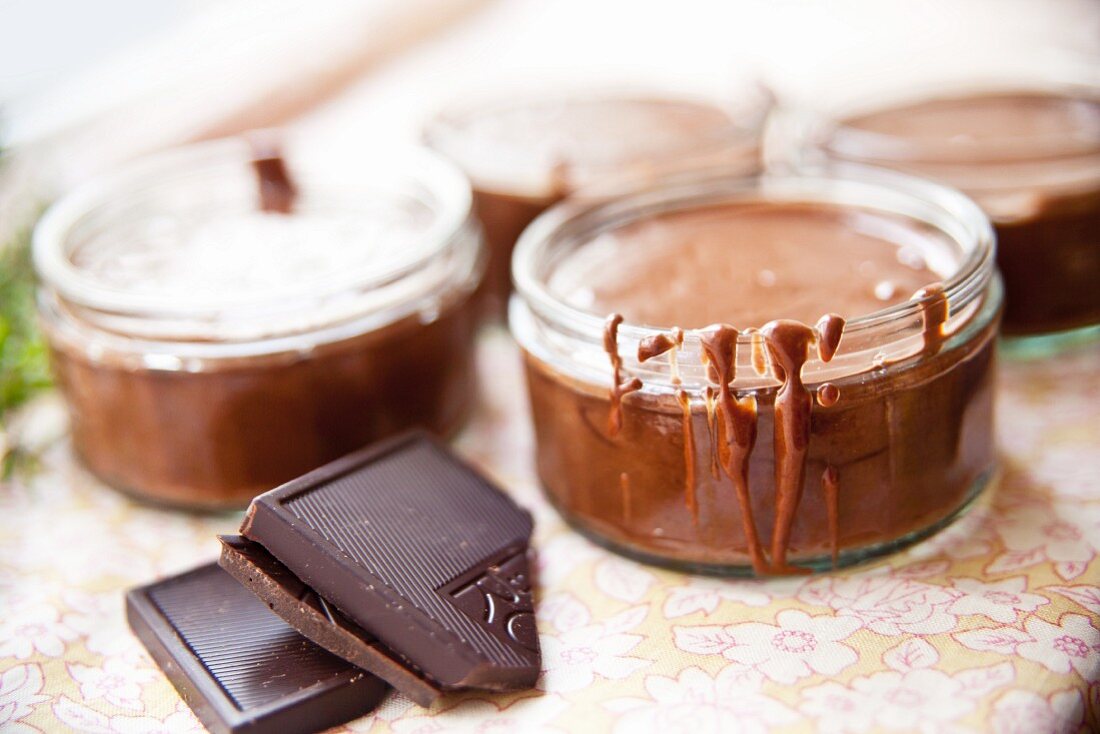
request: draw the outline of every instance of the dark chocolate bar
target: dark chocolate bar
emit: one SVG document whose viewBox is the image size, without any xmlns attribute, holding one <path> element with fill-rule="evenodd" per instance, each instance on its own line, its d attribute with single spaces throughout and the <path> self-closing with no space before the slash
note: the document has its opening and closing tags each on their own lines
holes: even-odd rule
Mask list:
<svg viewBox="0 0 1100 734">
<path fill-rule="evenodd" d="M 382 681 L 330 653 L 300 635 L 214 562 L 180 575 L 129 591 L 126 598 L 127 615 L 131 628 L 203 724 L 213 732 L 271 732 L 307 734 L 341 724 L 371 711 L 389 690 Z"/>
<path fill-rule="evenodd" d="M 443 689 L 475 688 L 505 691 L 533 686 L 541 664 L 526 551 L 532 527 L 531 516 L 425 433 L 414 432 L 351 455 L 254 499 L 242 526 L 242 535 L 260 544 L 308 586 L 383 645 L 411 669 Z"/>
<path fill-rule="evenodd" d="M 223 546 L 219 565 L 253 593 L 285 621 L 309 639 L 345 660 L 381 678 L 422 706 L 428 706 L 443 693 L 438 684 L 406 667 L 404 661 L 318 595 L 261 546 L 240 536 L 218 536 Z"/>
</svg>

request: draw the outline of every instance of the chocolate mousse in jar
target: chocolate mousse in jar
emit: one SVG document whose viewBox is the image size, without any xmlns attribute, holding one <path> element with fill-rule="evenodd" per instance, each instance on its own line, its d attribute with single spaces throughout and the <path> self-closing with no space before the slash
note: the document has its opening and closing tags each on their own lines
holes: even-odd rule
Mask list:
<svg viewBox="0 0 1100 734">
<path fill-rule="evenodd" d="M 891 101 L 852 106 L 836 123 L 822 126 L 814 135 L 817 149 L 831 160 L 874 164 L 928 177 L 957 187 L 979 203 L 994 224 L 997 241 L 997 262 L 1006 288 L 1003 331 L 1015 353 L 1046 352 L 1052 346 L 1100 337 L 1100 168 L 1100 77 L 1094 71 L 1090 78 L 1036 82 L 1021 80 L 1010 82 L 950 83 L 932 92 L 910 91 Z"/>
<path fill-rule="evenodd" d="M 574 92 L 522 93 L 469 103 L 443 112 L 425 127 L 424 142 L 458 164 L 472 181 L 476 211 L 482 224 L 490 259 L 484 287 L 487 313 L 499 316 L 504 313 L 512 287 L 510 273 L 511 253 L 520 234 L 529 223 L 552 204 L 582 189 L 602 196 L 616 189 L 619 182 L 703 166 L 724 166 L 733 175 L 756 174 L 761 168 L 761 142 L 765 122 L 773 101 L 768 91 L 758 86 L 746 86 L 730 96 L 726 104 L 663 92 Z"/>
<path fill-rule="evenodd" d="M 947 187 L 887 172 L 849 170 L 840 174 L 740 177 L 695 174 L 604 203 L 564 203 L 541 217 L 523 234 L 515 254 L 510 326 L 523 350 L 534 426 L 538 474 L 548 497 L 574 528 L 611 549 L 643 561 L 694 572 L 760 576 L 806 572 L 850 564 L 906 546 L 944 527 L 979 494 L 994 472 L 993 399 L 995 340 L 1003 296 L 993 265 L 993 236 L 989 222 L 974 202 Z"/>
<path fill-rule="evenodd" d="M 343 179 L 286 165 L 278 155 L 255 151 L 245 140 L 224 140 L 158 154 L 74 191 L 49 209 L 34 234 L 34 257 L 40 278 L 39 307 L 58 384 L 70 411 L 73 448 L 86 466 L 106 483 L 145 500 L 196 509 L 241 507 L 258 494 L 374 440 L 415 425 L 445 435 L 457 429 L 471 406 L 474 383 L 472 335 L 476 320 L 471 300 L 484 269 L 484 253 L 466 180 L 456 168 L 423 149 L 379 159 Z"/>
</svg>

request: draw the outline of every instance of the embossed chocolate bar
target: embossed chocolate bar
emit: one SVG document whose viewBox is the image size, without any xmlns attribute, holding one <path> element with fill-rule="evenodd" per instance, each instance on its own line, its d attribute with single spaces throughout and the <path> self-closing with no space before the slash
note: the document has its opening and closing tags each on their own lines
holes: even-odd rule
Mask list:
<svg viewBox="0 0 1100 734">
<path fill-rule="evenodd" d="M 214 563 L 128 592 L 126 599 L 127 615 L 131 628 L 203 724 L 215 733 L 276 731 L 283 734 L 306 733 L 326 729 L 365 714 L 378 704 L 389 688 L 379 679 L 336 657 L 300 635 Z"/>
<path fill-rule="evenodd" d="M 395 659 L 440 690 L 470 688 L 506 690 L 532 687 L 541 669 L 526 551 L 532 527 L 531 516 L 427 434 L 417 432 L 401 436 L 351 455 L 254 499 L 240 531 L 247 538 L 260 544 L 302 582 L 378 642 Z"/>
</svg>

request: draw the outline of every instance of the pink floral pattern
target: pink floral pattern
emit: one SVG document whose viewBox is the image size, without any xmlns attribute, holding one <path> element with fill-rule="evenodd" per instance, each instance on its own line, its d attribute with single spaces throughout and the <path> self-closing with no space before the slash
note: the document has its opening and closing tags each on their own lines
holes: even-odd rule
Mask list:
<svg viewBox="0 0 1100 734">
<path fill-rule="evenodd" d="M 969 649 L 1018 656 L 1034 662 L 1057 674 L 1075 672 L 1090 683 L 1100 677 L 1100 632 L 1087 616 L 1076 614 L 1063 614 L 1055 625 L 1037 617 L 1028 618 L 1023 627 L 981 628 L 955 635 L 956 639 Z"/>
<path fill-rule="evenodd" d="M 765 734 L 779 726 L 796 722 L 799 717 L 784 704 L 762 693 L 763 678 L 758 671 L 736 664 L 730 664 L 713 677 L 698 667 L 687 667 L 674 677 L 647 675 L 644 686 L 647 696 L 614 698 L 604 703 L 604 708 L 619 714 L 614 730 L 617 734 L 631 734 L 642 731 L 655 731 L 670 734 Z"/>
<path fill-rule="evenodd" d="M 813 617 L 799 610 L 788 609 L 778 612 L 775 625 L 753 622 L 724 626 L 673 627 L 677 647 L 686 652 L 701 654 L 720 654 L 729 660 L 753 667 L 770 680 L 788 685 L 815 674 L 834 675 L 855 663 L 859 657 L 852 647 L 842 643 L 862 626 L 857 619 L 827 615 Z"/>
<path fill-rule="evenodd" d="M 1094 417 L 1100 394 L 1100 349 L 1046 363 L 1006 363 L 1001 367 L 998 414 L 1003 470 L 993 489 L 960 521 L 922 544 L 872 565 L 811 577 L 756 581 L 699 578 L 652 568 L 614 556 L 567 528 L 542 498 L 531 464 L 530 432 L 520 405 L 523 386 L 514 348 L 503 333 L 490 331 L 482 339 L 483 382 L 494 384 L 456 446 L 535 513 L 538 615 L 545 670 L 532 692 L 448 696 L 427 710 L 394 693 L 373 713 L 343 727 L 343 732 L 553 732 L 582 731 L 719 733 L 874 732 L 1031 733 L 1100 731 L 1100 476 L 1100 426 Z M 216 533 L 234 531 L 239 517 L 195 517 L 141 507 L 99 485 L 74 463 L 64 440 L 46 451 L 40 473 L 0 488 L 6 511 L 0 513 L 0 731 L 189 734 L 203 729 L 128 630 L 123 611 L 124 589 L 217 557 Z M 30 414 L 54 415 L 57 400 L 47 396 Z M 1068 375 L 1079 388 L 1075 397 L 1059 389 Z M 65 544 L 81 549 L 74 561 Z"/>
<path fill-rule="evenodd" d="M 49 697 L 41 693 L 44 684 L 41 668 L 36 664 L 32 663 L 13 666 L 4 671 L 0 676 L 0 729 L 13 734 L 26 734 L 37 730 L 20 721 L 33 712 L 35 704 L 47 701 Z"/>
</svg>

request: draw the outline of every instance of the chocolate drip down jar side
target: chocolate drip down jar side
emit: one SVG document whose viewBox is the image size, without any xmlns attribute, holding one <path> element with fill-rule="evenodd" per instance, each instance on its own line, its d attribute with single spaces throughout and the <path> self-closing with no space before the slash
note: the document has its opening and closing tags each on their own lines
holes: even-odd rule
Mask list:
<svg viewBox="0 0 1100 734">
<path fill-rule="evenodd" d="M 90 471 L 118 489 L 160 503 L 203 509 L 244 506 L 254 496 L 374 440 L 416 425 L 443 434 L 456 430 L 468 413 L 474 394 L 472 295 L 484 270 L 485 258 L 466 180 L 453 166 L 420 149 L 392 154 L 349 181 L 333 180 L 328 172 L 296 170 L 294 188 L 268 175 L 283 165 L 258 160 L 244 140 L 224 140 L 158 154 L 74 191 L 49 210 L 35 233 L 35 263 L 41 278 L 39 307 L 59 387 L 69 407 L 73 447 Z"/>
<path fill-rule="evenodd" d="M 535 432 L 537 471 L 548 497 L 571 524 L 597 542 L 643 561 L 696 572 L 738 575 L 796 574 L 859 562 L 917 541 L 948 523 L 978 495 L 994 473 L 993 392 L 995 341 L 1003 294 L 994 270 L 992 227 L 976 205 L 959 193 L 936 184 L 884 172 L 847 170 L 820 175 L 733 177 L 696 174 L 602 204 L 562 204 L 538 219 L 521 239 L 513 263 L 517 291 L 510 306 L 511 329 L 523 349 Z"/>
</svg>

